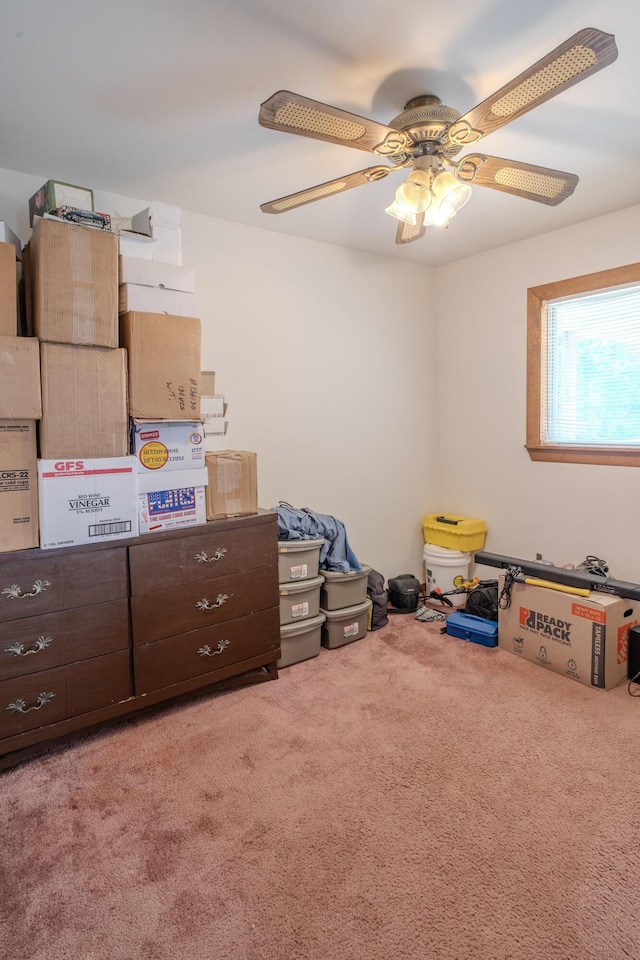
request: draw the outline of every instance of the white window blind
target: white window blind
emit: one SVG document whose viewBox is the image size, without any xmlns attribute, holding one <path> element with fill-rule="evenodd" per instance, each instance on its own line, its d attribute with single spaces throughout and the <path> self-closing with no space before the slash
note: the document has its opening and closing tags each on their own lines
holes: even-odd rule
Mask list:
<svg viewBox="0 0 640 960">
<path fill-rule="evenodd" d="M 546 383 L 542 382 L 541 427 L 543 442 L 570 445 L 614 445 L 640 448 L 640 286 L 636 285 L 546 302 L 546 329 L 542 332 L 546 346 Z"/>
</svg>

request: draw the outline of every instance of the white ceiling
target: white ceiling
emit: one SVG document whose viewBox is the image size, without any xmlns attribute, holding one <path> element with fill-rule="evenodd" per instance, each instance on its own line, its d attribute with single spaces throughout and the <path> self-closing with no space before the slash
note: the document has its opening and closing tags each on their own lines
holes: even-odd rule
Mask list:
<svg viewBox="0 0 640 960">
<path fill-rule="evenodd" d="M 635 0 L 440 0 L 319 0 L 313 3 L 295 0 L 5 0 L 0 9 L 0 166 L 146 200 L 157 199 L 221 219 L 435 266 L 640 203 L 640 4 Z M 373 154 L 266 129 L 258 124 L 259 104 L 279 89 L 286 89 L 384 123 L 398 115 L 409 98 L 428 91 L 463 114 L 584 26 L 615 34 L 620 56 L 613 64 L 482 140 L 481 152 L 576 173 L 581 178 L 574 195 L 555 208 L 479 187 L 448 229 L 429 228 L 426 237 L 407 245 L 395 245 L 396 222 L 383 213 L 404 173 L 274 216 L 261 213 L 260 204 L 380 162 Z"/>
</svg>

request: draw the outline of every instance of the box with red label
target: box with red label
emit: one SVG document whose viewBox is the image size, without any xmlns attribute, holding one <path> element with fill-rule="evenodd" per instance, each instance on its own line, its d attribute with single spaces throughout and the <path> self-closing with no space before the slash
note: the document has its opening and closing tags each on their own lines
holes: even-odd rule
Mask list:
<svg viewBox="0 0 640 960">
<path fill-rule="evenodd" d="M 499 647 L 533 663 L 587 685 L 605 689 L 614 687 L 627 677 L 628 645 L 629 628 L 638 624 L 640 617 L 640 604 L 614 595 L 592 591 L 585 597 L 556 588 L 514 582 L 510 592 L 510 606 L 499 610 L 498 642 Z M 499 583 L 499 595 L 503 590 L 504 578 L 502 574 Z"/>
<path fill-rule="evenodd" d="M 113 458 L 38 460 L 38 486 L 40 510 L 40 548 L 66 547 L 78 544 L 102 542 L 138 536 L 137 491 L 137 468 L 135 456 Z"/>
<path fill-rule="evenodd" d="M 202 468 L 156 474 L 149 471 L 138 473 L 138 513 L 140 534 L 182 527 L 206 522 L 206 505 L 205 492 L 208 481 L 208 472 L 206 466 Z"/>
<path fill-rule="evenodd" d="M 131 423 L 131 452 L 137 456 L 138 473 L 179 471 L 205 467 L 205 460 L 203 423 L 198 421 L 175 420 L 155 421 L 133 419 Z"/>
</svg>

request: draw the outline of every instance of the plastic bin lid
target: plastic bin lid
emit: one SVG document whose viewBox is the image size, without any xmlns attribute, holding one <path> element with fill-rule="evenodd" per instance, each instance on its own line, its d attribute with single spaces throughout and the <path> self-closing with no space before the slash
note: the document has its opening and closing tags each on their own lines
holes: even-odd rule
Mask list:
<svg viewBox="0 0 640 960">
<path fill-rule="evenodd" d="M 363 563 L 361 572 L 353 571 L 346 573 L 336 571 L 322 570 L 322 574 L 326 580 L 341 581 L 350 580 L 354 580 L 368 576 L 372 568 L 369 566 Z"/>
<path fill-rule="evenodd" d="M 318 538 L 314 539 L 307 539 L 278 541 L 278 549 L 279 553 L 297 552 L 310 549 L 320 548 L 325 542 L 324 538 Z"/>
<path fill-rule="evenodd" d="M 280 632 L 281 638 L 300 635 L 310 631 L 320 626 L 325 622 L 326 618 L 323 613 L 319 613 L 317 616 L 300 620 L 280 626 Z"/>
<path fill-rule="evenodd" d="M 324 581 L 324 576 L 319 576 L 314 578 L 305 580 L 300 580 L 279 585 L 279 591 L 281 596 L 285 596 L 291 593 L 298 593 L 314 589 L 320 586 Z"/>
<path fill-rule="evenodd" d="M 348 619 L 358 616 L 368 610 L 372 605 L 372 599 L 368 598 L 359 604 L 330 611 L 323 608 L 320 609 L 320 612 L 325 615 L 327 620 L 337 620 Z"/>
</svg>

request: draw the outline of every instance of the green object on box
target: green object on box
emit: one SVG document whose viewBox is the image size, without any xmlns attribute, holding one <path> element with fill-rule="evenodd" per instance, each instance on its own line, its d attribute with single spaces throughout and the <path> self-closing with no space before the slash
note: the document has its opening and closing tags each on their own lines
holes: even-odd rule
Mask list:
<svg viewBox="0 0 640 960">
<path fill-rule="evenodd" d="M 89 188 L 54 180 L 49 180 L 30 198 L 29 203 L 30 224 L 33 228 L 35 217 L 41 217 L 46 213 L 51 213 L 63 205 L 83 210 L 94 210 L 94 203 L 93 190 Z"/>
</svg>

